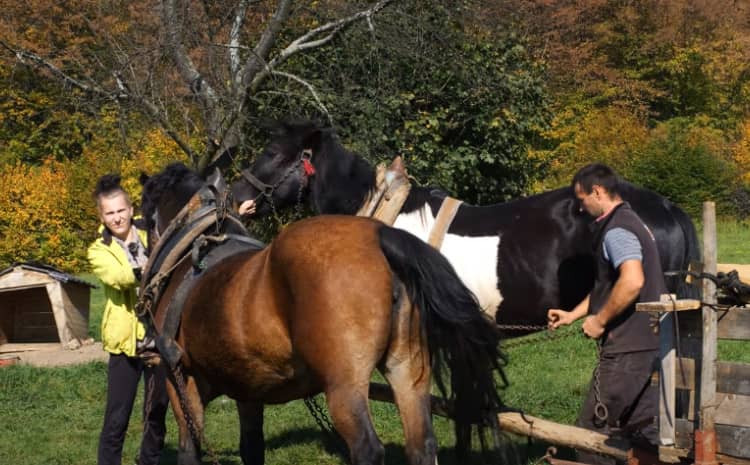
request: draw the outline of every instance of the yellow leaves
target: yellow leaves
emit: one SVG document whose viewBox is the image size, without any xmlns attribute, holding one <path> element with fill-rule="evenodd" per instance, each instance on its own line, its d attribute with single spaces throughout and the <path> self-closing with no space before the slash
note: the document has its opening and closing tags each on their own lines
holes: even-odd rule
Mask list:
<svg viewBox="0 0 750 465">
<path fill-rule="evenodd" d="M 575 172 L 581 167 L 591 162 L 602 162 L 610 165 L 619 171 L 626 167 L 633 160 L 633 154 L 638 152 L 649 140 L 649 130 L 645 122 L 636 114 L 624 108 L 616 107 L 608 107 L 603 109 L 583 110 L 567 109 L 556 116 L 551 128 L 545 135 L 556 142 L 556 149 L 549 151 L 531 152 L 534 158 L 544 160 L 549 166 L 550 176 L 533 187 L 536 192 L 567 185 Z"/>
<path fill-rule="evenodd" d="M 77 159 L 58 161 L 49 156 L 40 166 L 18 163 L 0 163 L 0 238 L 0 268 L 17 261 L 37 260 L 70 271 L 80 272 L 87 268 L 85 253 L 87 246 L 94 238 L 99 222 L 91 195 L 98 177 L 106 173 L 121 173 L 123 186 L 137 205 L 142 190 L 138 179 L 141 172 L 153 174 L 172 161 L 186 161 L 186 157 L 174 143 L 158 129 L 148 129 L 141 133 L 130 133 L 125 141 L 116 134 L 104 132 L 95 135 Z M 110 114 L 103 112 L 102 119 L 111 118 Z"/>
<path fill-rule="evenodd" d="M 732 152 L 733 160 L 737 165 L 741 174 L 741 181 L 746 188 L 750 188 L 750 119 L 748 119 L 742 125 L 740 138 L 734 146 Z"/>
<path fill-rule="evenodd" d="M 18 163 L 11 165 L 3 165 L 0 169 L 0 235 L 5 238 L 0 243 L 0 262 L 4 265 L 17 261 L 39 260 L 49 264 L 67 269 L 80 265 L 83 258 L 83 251 L 77 254 L 63 248 L 60 233 L 65 227 L 66 221 L 68 192 L 65 169 L 61 163 L 48 159 L 40 166 L 29 166 Z"/>
</svg>

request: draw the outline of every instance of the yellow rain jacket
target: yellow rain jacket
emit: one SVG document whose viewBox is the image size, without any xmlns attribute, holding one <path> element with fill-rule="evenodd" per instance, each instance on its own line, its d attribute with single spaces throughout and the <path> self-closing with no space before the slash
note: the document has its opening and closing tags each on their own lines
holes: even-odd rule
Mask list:
<svg viewBox="0 0 750 465">
<path fill-rule="evenodd" d="M 136 350 L 136 340 L 141 339 L 145 336 L 145 328 L 135 314 L 135 305 L 137 301 L 137 289 L 140 284 L 136 278 L 123 248 L 115 241 L 104 227 L 100 226 L 101 236 L 90 245 L 87 254 L 88 259 L 94 273 L 102 283 L 106 299 L 102 322 L 101 335 L 104 350 L 113 354 L 123 353 L 128 356 L 135 356 Z M 147 243 L 147 232 L 137 228 L 137 232 L 143 244 Z"/>
</svg>

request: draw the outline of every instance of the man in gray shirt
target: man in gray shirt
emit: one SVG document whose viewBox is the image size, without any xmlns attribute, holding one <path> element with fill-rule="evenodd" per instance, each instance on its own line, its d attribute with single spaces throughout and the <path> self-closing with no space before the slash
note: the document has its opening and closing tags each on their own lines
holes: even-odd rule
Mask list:
<svg viewBox="0 0 750 465">
<path fill-rule="evenodd" d="M 646 447 L 655 446 L 657 442 L 656 416 L 658 412 L 658 392 L 650 381 L 658 354 L 658 337 L 651 325 L 648 314 L 635 312 L 635 303 L 659 300 L 660 294 L 667 293 L 654 236 L 642 221 L 618 193 L 618 177 L 608 166 L 594 163 L 583 168 L 574 176 L 572 184 L 582 209 L 595 218 L 593 252 L 596 268 L 594 287 L 588 297 L 571 311 L 551 308 L 548 312 L 549 325 L 552 330 L 585 317 L 582 329 L 587 336 L 597 340 L 601 350 L 597 368 L 599 382 L 593 381 L 577 421 L 579 426 L 606 434 L 618 432 Z M 578 452 L 578 460 L 585 463 L 608 464 L 614 463 L 614 459 Z"/>
</svg>

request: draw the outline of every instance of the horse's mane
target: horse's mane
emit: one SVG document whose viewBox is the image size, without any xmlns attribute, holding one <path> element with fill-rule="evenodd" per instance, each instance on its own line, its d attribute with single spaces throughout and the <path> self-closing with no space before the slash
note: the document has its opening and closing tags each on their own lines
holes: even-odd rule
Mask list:
<svg viewBox="0 0 750 465">
<path fill-rule="evenodd" d="M 180 162 L 175 162 L 170 164 L 161 172 L 146 179 L 142 179 L 143 183 L 142 198 L 142 214 L 146 221 L 149 229 L 154 228 L 154 217 L 157 207 L 165 193 L 170 192 L 185 197 L 185 201 L 204 184 L 204 180 L 195 172 Z"/>
</svg>

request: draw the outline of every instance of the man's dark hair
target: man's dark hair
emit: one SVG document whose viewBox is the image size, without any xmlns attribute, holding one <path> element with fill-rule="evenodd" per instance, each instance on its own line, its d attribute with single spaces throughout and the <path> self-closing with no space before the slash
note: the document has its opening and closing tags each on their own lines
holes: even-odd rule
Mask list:
<svg viewBox="0 0 750 465">
<path fill-rule="evenodd" d="M 130 202 L 128 194 L 125 191 L 120 184 L 121 176 L 116 174 L 106 174 L 98 180 L 93 193 L 93 197 L 98 207 L 99 203 L 100 197 L 104 196 L 105 197 L 121 192 L 128 198 L 128 202 Z"/>
<path fill-rule="evenodd" d="M 616 173 L 609 166 L 598 163 L 593 163 L 581 168 L 574 176 L 571 185 L 574 189 L 577 183 L 585 194 L 591 194 L 593 190 L 593 185 L 598 185 L 604 188 L 610 195 L 610 197 L 619 196 L 619 179 Z"/>
</svg>

